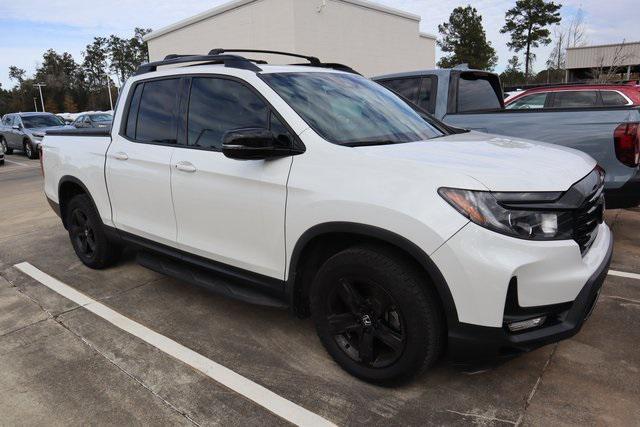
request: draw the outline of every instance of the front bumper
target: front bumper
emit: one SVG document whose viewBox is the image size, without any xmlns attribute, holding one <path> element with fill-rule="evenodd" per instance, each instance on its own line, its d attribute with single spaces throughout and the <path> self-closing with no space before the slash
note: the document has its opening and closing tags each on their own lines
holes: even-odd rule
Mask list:
<svg viewBox="0 0 640 427">
<path fill-rule="evenodd" d="M 498 327 L 488 327 L 459 322 L 449 325 L 449 332 L 448 353 L 454 361 L 473 361 L 500 358 L 508 358 L 572 336 L 577 334 L 594 309 L 603 283 L 606 277 L 611 260 L 613 249 L 613 240 L 609 232 L 607 241 L 602 259 L 580 291 L 573 302 L 534 307 L 523 308 L 524 313 L 536 313 L 535 315 L 546 315 L 548 320 L 540 327 L 515 333 L 508 330 L 506 326 Z"/>
</svg>

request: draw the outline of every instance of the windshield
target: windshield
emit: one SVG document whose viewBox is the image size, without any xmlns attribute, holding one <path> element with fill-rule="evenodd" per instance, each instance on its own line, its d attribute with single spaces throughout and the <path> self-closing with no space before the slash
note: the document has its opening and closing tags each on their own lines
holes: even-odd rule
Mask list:
<svg viewBox="0 0 640 427">
<path fill-rule="evenodd" d="M 112 116 L 108 114 L 94 114 L 96 115 L 91 115 L 91 120 L 95 122 L 108 122 L 112 121 Z"/>
<path fill-rule="evenodd" d="M 33 115 L 31 116 L 23 116 L 21 117 L 23 124 L 25 128 L 41 128 L 46 127 L 61 126 L 65 124 L 61 119 L 54 115 Z"/>
<path fill-rule="evenodd" d="M 319 72 L 302 72 L 300 73 L 283 73 L 265 74 L 261 76 L 318 134 L 330 142 L 342 145 L 390 144 L 425 140 L 443 135 L 442 131 L 431 125 L 397 96 L 387 89 L 376 83 L 357 75 Z"/>
</svg>

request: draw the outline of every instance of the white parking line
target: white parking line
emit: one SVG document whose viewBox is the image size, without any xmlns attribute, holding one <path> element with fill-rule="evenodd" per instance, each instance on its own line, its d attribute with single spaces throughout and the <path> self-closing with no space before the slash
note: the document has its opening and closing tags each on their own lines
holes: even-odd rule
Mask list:
<svg viewBox="0 0 640 427">
<path fill-rule="evenodd" d="M 613 270 L 609 270 L 608 274 L 611 275 L 620 277 L 631 278 L 640 280 L 640 274 L 625 272 Z"/>
<path fill-rule="evenodd" d="M 214 380 L 249 399 L 284 419 L 297 425 L 306 426 L 335 426 L 332 422 L 276 394 L 262 386 L 178 343 L 124 316 L 43 272 L 27 262 L 14 265 L 19 270 L 61 295 L 83 307 L 121 329 L 196 369 Z"/>
<path fill-rule="evenodd" d="M 36 168 L 39 166 L 33 166 L 19 162 L 14 161 L 12 160 L 6 159 L 6 156 L 5 159 L 6 162 L 16 164 L 25 167 L 32 168 Z"/>
</svg>

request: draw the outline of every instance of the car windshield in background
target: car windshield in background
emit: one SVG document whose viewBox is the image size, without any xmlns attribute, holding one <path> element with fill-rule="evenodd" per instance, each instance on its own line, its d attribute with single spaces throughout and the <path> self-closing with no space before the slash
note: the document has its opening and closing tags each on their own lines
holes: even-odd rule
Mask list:
<svg viewBox="0 0 640 427">
<path fill-rule="evenodd" d="M 432 126 L 397 96 L 388 90 L 376 83 L 357 75 L 319 72 L 305 72 L 301 73 L 278 73 L 261 75 L 262 79 L 274 89 L 320 136 L 333 143 L 352 146 L 401 143 L 425 140 L 444 135 L 441 131 Z"/>
<path fill-rule="evenodd" d="M 21 117 L 24 127 L 29 128 L 41 128 L 46 127 L 61 126 L 65 123 L 59 118 L 53 115 L 32 115 L 30 116 L 23 116 Z"/>
<path fill-rule="evenodd" d="M 91 120 L 95 122 L 111 122 L 112 120 L 112 116 L 108 114 L 94 114 L 96 115 L 91 115 Z"/>
</svg>

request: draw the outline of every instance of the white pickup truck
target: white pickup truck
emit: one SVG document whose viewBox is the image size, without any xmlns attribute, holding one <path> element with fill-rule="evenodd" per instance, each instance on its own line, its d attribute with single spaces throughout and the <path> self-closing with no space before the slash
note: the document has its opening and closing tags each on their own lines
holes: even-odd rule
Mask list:
<svg viewBox="0 0 640 427">
<path fill-rule="evenodd" d="M 75 130 L 47 132 L 42 146 L 46 196 L 68 231 L 75 253 L 90 268 L 105 268 L 115 262 L 122 246 L 136 247 L 140 264 L 247 302 L 287 307 L 300 316 L 313 316 L 320 339 L 330 355 L 348 372 L 368 381 L 386 384 L 406 380 L 436 361 L 446 349 L 456 360 L 512 356 L 576 334 L 592 310 L 612 257 L 612 234 L 603 220 L 603 171 L 590 156 L 567 148 L 455 129 L 421 114 L 390 91 L 338 64 L 324 64 L 312 56 L 309 65 L 277 66 L 216 50 L 201 56 L 171 56 L 163 61 L 146 64 L 123 86 L 111 130 Z"/>
</svg>

